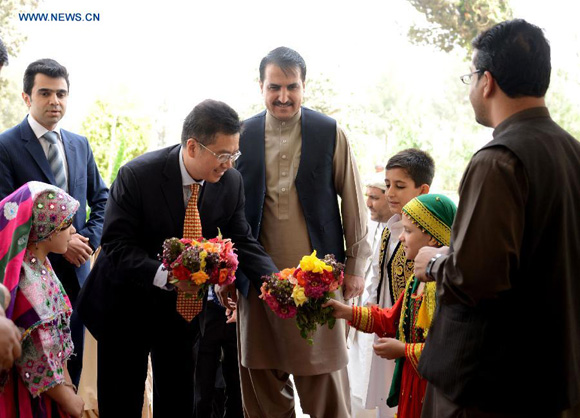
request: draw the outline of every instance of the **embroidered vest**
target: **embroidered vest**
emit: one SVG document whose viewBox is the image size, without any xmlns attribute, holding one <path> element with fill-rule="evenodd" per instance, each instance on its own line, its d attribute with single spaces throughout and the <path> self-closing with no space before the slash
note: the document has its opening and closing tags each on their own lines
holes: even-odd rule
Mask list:
<svg viewBox="0 0 580 418">
<path fill-rule="evenodd" d="M 379 261 L 380 271 L 380 275 L 377 293 L 377 303 L 380 303 L 381 290 L 386 274 L 390 293 L 391 306 L 393 306 L 398 299 L 400 295 L 404 290 L 408 280 L 413 274 L 414 264 L 412 260 L 407 260 L 401 242 L 397 243 L 393 254 L 389 260 L 386 259 L 391 233 L 388 227 L 385 227 L 382 235 Z"/>
</svg>

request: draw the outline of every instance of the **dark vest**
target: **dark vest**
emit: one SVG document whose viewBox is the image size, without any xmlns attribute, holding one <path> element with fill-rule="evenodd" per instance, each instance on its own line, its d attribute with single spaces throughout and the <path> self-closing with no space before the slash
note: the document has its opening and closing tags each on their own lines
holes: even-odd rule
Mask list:
<svg viewBox="0 0 580 418">
<path fill-rule="evenodd" d="M 337 197 L 333 179 L 333 162 L 336 140 L 336 121 L 322 114 L 302 107 L 301 125 L 302 133 L 302 145 L 299 169 L 295 179 L 295 183 L 299 199 L 305 218 L 312 247 L 321 258 L 326 254 L 334 254 L 339 261 L 343 262 L 345 257 L 343 231 Z M 266 111 L 244 121 L 244 126 L 240 141 L 240 150 L 242 154 L 236 166 L 243 176 L 246 199 L 245 206 L 247 220 L 251 226 L 254 237 L 259 238 L 261 220 L 266 190 L 265 169 L 265 127 Z"/>
<path fill-rule="evenodd" d="M 531 416 L 551 417 L 557 411 L 569 408 L 580 402 L 580 143 L 553 122 L 545 108 L 534 108 L 515 115 L 497 131 L 495 139 L 482 148 L 505 147 L 515 154 L 524 167 L 529 189 L 527 201 L 523 203 L 524 230 L 519 260 L 514 260 L 510 274 L 511 289 L 500 294 L 497 299 L 484 301 L 475 307 L 444 305 L 440 307 L 426 344 L 419 370 L 425 377 L 457 403 L 492 411 L 535 412 Z"/>
</svg>

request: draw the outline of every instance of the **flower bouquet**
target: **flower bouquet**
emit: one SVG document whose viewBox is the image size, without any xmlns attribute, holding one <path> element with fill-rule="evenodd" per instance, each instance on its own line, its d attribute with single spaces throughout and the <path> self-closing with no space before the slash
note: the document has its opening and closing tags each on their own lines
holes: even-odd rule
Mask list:
<svg viewBox="0 0 580 418">
<path fill-rule="evenodd" d="M 335 324 L 335 319 L 332 315 L 332 307 L 323 308 L 322 305 L 334 296 L 333 292 L 341 286 L 343 282 L 344 265 L 336 261 L 334 255 L 326 255 L 322 261 L 316 257 L 316 250 L 311 255 L 305 256 L 301 259 L 299 268 L 287 268 L 278 273 L 262 277 L 263 281 L 260 298 L 264 300 L 275 314 L 281 318 L 296 318 L 296 323 L 301 335 L 309 344 L 313 344 L 312 335 L 316 330 L 318 325 L 328 325 L 331 330 Z"/>
<path fill-rule="evenodd" d="M 238 263 L 238 257 L 234 251 L 233 244 L 230 239 L 224 239 L 220 233 L 216 238 L 198 240 L 171 238 L 165 240 L 162 247 L 163 251 L 159 257 L 163 264 L 164 269 L 170 272 L 173 278 L 168 281 L 173 284 L 182 281 L 189 280 L 200 286 L 197 297 L 198 299 L 203 298 L 210 284 L 228 285 L 234 282 Z"/>
</svg>

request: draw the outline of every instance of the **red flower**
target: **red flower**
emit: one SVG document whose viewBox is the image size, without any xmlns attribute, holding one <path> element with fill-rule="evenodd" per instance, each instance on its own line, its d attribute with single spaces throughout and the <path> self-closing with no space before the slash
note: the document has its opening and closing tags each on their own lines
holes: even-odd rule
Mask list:
<svg viewBox="0 0 580 418">
<path fill-rule="evenodd" d="M 295 270 L 294 275 L 297 280 L 298 284 L 303 287 L 305 287 L 308 280 L 307 273 L 306 273 L 299 268 Z"/>
<path fill-rule="evenodd" d="M 270 308 L 270 309 L 276 313 L 278 312 L 280 304 L 279 303 L 276 299 L 276 298 L 269 294 L 270 293 L 265 293 L 264 295 L 263 293 L 263 298 Z"/>
<path fill-rule="evenodd" d="M 325 271 L 321 274 L 320 280 L 326 284 L 331 284 L 335 279 L 333 272 Z"/>
<path fill-rule="evenodd" d="M 313 278 L 312 280 L 308 281 L 305 287 L 305 291 L 304 292 L 307 297 L 316 299 L 324 296 L 325 292 L 329 290 L 329 286 L 317 278 Z"/>
<path fill-rule="evenodd" d="M 276 312 L 279 317 L 283 319 L 286 319 L 294 317 L 297 313 L 297 307 L 293 305 L 287 304 L 285 305 L 279 305 L 279 307 L 277 311 Z"/>
<path fill-rule="evenodd" d="M 173 268 L 172 273 L 174 278 L 180 281 L 190 280 L 191 276 L 191 272 L 186 268 L 182 265 L 180 265 Z"/>
<path fill-rule="evenodd" d="M 218 282 L 221 286 L 222 285 L 227 281 L 228 277 L 228 269 L 220 269 L 219 272 L 219 277 Z"/>
</svg>

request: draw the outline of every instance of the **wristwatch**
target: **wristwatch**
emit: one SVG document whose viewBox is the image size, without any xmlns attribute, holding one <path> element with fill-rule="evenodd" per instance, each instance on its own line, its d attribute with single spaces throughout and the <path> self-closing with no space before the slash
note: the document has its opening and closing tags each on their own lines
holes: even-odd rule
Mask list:
<svg viewBox="0 0 580 418">
<path fill-rule="evenodd" d="M 439 253 L 438 253 L 433 257 L 431 258 L 426 267 L 425 273 L 428 279 L 429 279 L 434 281 L 435 279 L 432 275 L 432 269 L 434 265 L 438 258 L 439 258 L 443 255 Z"/>
</svg>

